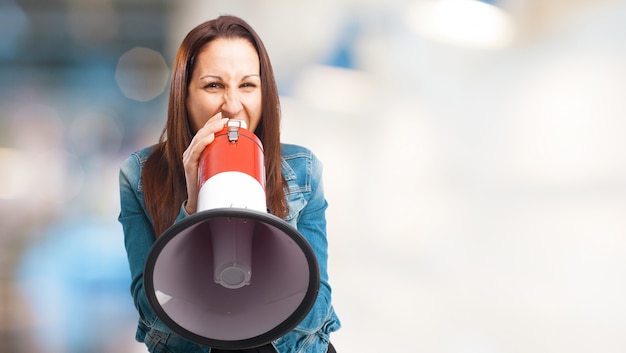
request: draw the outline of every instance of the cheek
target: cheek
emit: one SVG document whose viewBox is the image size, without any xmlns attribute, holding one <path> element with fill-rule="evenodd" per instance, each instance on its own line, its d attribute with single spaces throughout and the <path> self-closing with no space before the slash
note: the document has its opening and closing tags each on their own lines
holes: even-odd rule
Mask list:
<svg viewBox="0 0 626 353">
<path fill-rule="evenodd" d="M 257 122 L 260 120 L 262 113 L 262 102 L 260 94 L 259 95 L 259 96 L 254 99 L 252 106 L 255 107 L 252 109 L 251 116 L 252 114 L 251 119 Z"/>
<path fill-rule="evenodd" d="M 258 103 L 256 104 L 255 104 L 253 109 L 250 112 L 250 117 L 249 115 L 251 131 L 254 131 L 256 128 L 260 123 L 262 112 L 262 104 Z"/>
<path fill-rule="evenodd" d="M 197 131 L 202 124 L 199 120 L 199 116 L 201 116 L 198 110 L 199 110 L 197 106 L 193 101 L 189 99 L 186 104 L 188 115 L 189 123 L 194 133 L 197 132 Z"/>
<path fill-rule="evenodd" d="M 214 113 L 212 115 L 212 107 L 210 102 L 199 99 L 194 95 L 190 95 L 187 101 L 187 109 L 189 117 L 189 122 L 194 132 L 194 133 L 202 127 L 209 119 Z"/>
</svg>

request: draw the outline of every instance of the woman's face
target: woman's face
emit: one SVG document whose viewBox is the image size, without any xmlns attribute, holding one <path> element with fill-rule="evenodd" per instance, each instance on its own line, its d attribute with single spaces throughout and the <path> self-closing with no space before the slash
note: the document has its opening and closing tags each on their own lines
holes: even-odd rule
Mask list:
<svg viewBox="0 0 626 353">
<path fill-rule="evenodd" d="M 231 39 L 219 38 L 207 44 L 196 57 L 195 65 L 188 88 L 189 92 L 187 106 L 191 126 L 195 134 L 212 116 L 222 111 L 222 117 L 246 121 L 249 131 L 254 131 L 258 125 L 261 118 L 262 102 L 259 58 L 255 49 L 249 41 L 239 38 Z"/>
</svg>

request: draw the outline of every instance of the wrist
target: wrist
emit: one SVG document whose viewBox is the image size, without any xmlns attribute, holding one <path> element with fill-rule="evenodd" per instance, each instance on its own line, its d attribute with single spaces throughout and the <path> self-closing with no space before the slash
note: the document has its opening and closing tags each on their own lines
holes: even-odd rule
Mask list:
<svg viewBox="0 0 626 353">
<path fill-rule="evenodd" d="M 183 208 L 185 212 L 188 215 L 194 214 L 196 211 L 196 206 L 191 204 L 187 199 L 184 203 Z"/>
</svg>

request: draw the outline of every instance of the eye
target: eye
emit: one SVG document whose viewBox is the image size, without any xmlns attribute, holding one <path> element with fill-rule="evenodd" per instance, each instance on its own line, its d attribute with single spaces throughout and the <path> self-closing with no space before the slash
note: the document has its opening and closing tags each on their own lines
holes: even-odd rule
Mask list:
<svg viewBox="0 0 626 353">
<path fill-rule="evenodd" d="M 219 83 L 215 82 L 209 82 L 211 83 L 207 83 L 204 87 L 206 89 L 217 89 L 221 87 L 221 85 Z"/>
<path fill-rule="evenodd" d="M 251 82 L 245 82 L 240 85 L 241 88 L 248 89 L 252 89 L 257 87 L 257 85 Z"/>
</svg>

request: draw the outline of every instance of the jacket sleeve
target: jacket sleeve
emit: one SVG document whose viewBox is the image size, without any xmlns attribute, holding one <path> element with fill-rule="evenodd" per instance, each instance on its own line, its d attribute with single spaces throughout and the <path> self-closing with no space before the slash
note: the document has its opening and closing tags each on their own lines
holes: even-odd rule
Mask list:
<svg viewBox="0 0 626 353">
<path fill-rule="evenodd" d="M 325 214 L 328 204 L 324 196 L 322 176 L 322 163 L 311 153 L 310 184 L 310 191 L 305 193 L 306 202 L 304 207 L 299 213 L 297 221 L 297 227 L 299 231 L 308 241 L 317 257 L 320 273 L 320 287 L 317 299 L 312 309 L 302 322 L 295 329 L 308 334 L 319 333 L 329 333 L 330 327 L 324 328 L 325 325 L 334 325 L 330 321 L 333 312 L 331 304 L 331 288 L 329 284 L 328 271 L 327 265 L 328 261 L 328 245 L 326 229 L 326 218 Z"/>
<path fill-rule="evenodd" d="M 157 317 L 149 302 L 144 289 L 144 270 L 145 264 L 155 239 L 152 223 L 145 209 L 141 179 L 142 162 L 138 154 L 133 154 L 121 165 L 119 177 L 121 210 L 118 219 L 123 228 L 124 239 L 131 275 L 131 293 L 142 323 L 148 327 L 157 329 L 164 332 L 172 332 Z M 186 215 L 181 211 L 178 220 Z"/>
</svg>

